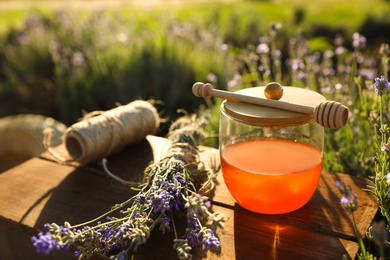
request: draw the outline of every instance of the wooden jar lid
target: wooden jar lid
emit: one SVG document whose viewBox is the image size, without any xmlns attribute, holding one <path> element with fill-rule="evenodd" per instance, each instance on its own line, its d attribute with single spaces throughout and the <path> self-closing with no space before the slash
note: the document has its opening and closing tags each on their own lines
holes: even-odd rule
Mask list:
<svg viewBox="0 0 390 260">
<path fill-rule="evenodd" d="M 284 110 L 262 106 L 254 105 L 246 103 L 224 100 L 222 104 L 221 109 L 228 115 L 240 122 L 257 126 L 288 126 L 305 124 L 313 119 L 313 114 L 305 114 Z M 319 103 L 326 100 L 326 98 L 317 92 L 301 88 L 283 86 L 283 96 L 278 100 L 291 103 L 311 106 L 315 107 Z M 248 88 L 237 91 L 236 93 L 263 98 L 266 98 L 264 93 L 265 87 L 254 87 L 252 88 Z"/>
</svg>

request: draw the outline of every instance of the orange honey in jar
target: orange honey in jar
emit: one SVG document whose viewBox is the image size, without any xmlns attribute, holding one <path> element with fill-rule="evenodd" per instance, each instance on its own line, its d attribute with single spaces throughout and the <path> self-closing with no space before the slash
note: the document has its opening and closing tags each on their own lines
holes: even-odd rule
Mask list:
<svg viewBox="0 0 390 260">
<path fill-rule="evenodd" d="M 298 209 L 305 205 L 312 197 L 318 185 L 322 169 L 323 158 L 324 132 L 323 126 L 313 120 L 313 114 L 299 113 L 291 111 L 241 102 L 232 102 L 228 100 L 224 100 L 221 105 L 221 109 L 219 129 L 219 146 L 223 178 L 227 188 L 237 204 L 251 211 L 266 214 L 281 214 L 290 212 Z M 327 100 L 321 94 L 307 89 L 285 86 L 279 93 L 267 92 L 268 87 L 275 84 L 271 83 L 264 87 L 257 87 L 242 89 L 235 93 L 265 99 L 269 97 L 288 103 L 300 104 L 312 107 L 321 102 Z"/>
<path fill-rule="evenodd" d="M 322 168 L 322 152 L 312 146 L 298 142 L 271 138 L 264 138 L 262 139 L 254 139 L 226 145 L 221 154 L 221 163 L 224 180 L 231 194 L 239 205 L 254 212 L 269 214 L 278 214 L 290 212 L 304 206 L 310 199 L 314 193 L 318 184 Z"/>
</svg>

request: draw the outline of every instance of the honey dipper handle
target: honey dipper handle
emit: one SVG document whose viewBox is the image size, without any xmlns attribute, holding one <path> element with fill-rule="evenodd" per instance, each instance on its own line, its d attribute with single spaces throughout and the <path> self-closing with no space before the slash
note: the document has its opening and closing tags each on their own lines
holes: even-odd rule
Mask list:
<svg viewBox="0 0 390 260">
<path fill-rule="evenodd" d="M 322 102 L 314 107 L 310 106 L 295 104 L 282 101 L 248 96 L 236 93 L 214 89 L 210 83 L 196 82 L 192 88 L 193 95 L 207 99 L 212 97 L 217 97 L 263 106 L 275 108 L 306 114 L 314 114 L 314 120 L 321 125 L 327 128 L 339 128 L 345 125 L 347 121 L 349 112 L 347 107 L 335 101 L 328 101 Z"/>
<path fill-rule="evenodd" d="M 208 99 L 212 97 L 218 97 L 231 100 L 240 101 L 240 102 L 269 107 L 281 109 L 289 111 L 301 113 L 306 114 L 313 114 L 315 107 L 296 104 L 276 100 L 254 97 L 240 94 L 221 90 L 214 89 L 212 85 L 209 83 L 196 82 L 192 87 L 192 91 L 195 96 L 202 97 L 205 99 Z"/>
<path fill-rule="evenodd" d="M 317 105 L 316 106 L 314 110 L 314 120 L 321 125 L 327 128 L 339 128 L 345 125 L 347 122 L 349 112 L 348 108 L 341 104 L 341 103 L 333 101 L 324 101 Z"/>
</svg>

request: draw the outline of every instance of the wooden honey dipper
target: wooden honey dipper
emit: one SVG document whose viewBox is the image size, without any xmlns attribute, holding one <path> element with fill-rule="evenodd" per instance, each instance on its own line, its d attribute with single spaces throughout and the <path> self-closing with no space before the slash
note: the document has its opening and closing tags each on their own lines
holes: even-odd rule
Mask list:
<svg viewBox="0 0 390 260">
<path fill-rule="evenodd" d="M 283 88 L 277 82 L 272 82 L 267 85 L 265 89 L 265 95 L 268 99 L 250 96 L 216 89 L 209 83 L 196 82 L 192 88 L 193 95 L 207 99 L 212 97 L 217 97 L 251 104 L 275 108 L 295 112 L 306 114 L 313 114 L 316 122 L 326 128 L 339 128 L 345 125 L 347 121 L 349 112 L 348 108 L 338 102 L 332 101 L 325 101 L 321 102 L 315 106 L 302 105 L 281 101 L 279 101 L 283 93 Z"/>
</svg>

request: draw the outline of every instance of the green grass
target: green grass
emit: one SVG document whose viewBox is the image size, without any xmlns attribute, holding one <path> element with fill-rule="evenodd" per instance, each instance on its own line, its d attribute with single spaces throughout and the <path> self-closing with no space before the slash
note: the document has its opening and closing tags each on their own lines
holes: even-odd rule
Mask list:
<svg viewBox="0 0 390 260">
<path fill-rule="evenodd" d="M 131 4 L 126 1 L 68 1 L 65 6 L 62 1 L 14 1 L 2 0 L 0 4 L 0 33 L 6 32 L 9 27 L 19 26 L 25 17 L 33 10 L 46 11 L 73 9 L 91 11 L 102 9 L 120 10 L 124 14 L 137 10 L 146 15 L 150 13 L 172 13 L 182 20 L 190 19 L 208 22 L 217 21 L 219 26 L 224 27 L 225 31 L 234 25 L 238 36 L 255 26 L 264 31 L 271 22 L 278 22 L 287 27 L 294 27 L 288 33 L 296 33 L 298 29 L 310 30 L 313 24 L 322 24 L 336 28 L 344 28 L 349 33 L 355 32 L 369 15 L 382 19 L 390 20 L 385 14 L 390 11 L 390 6 L 386 1 L 380 0 L 367 1 L 363 0 L 354 1 L 342 0 L 307 1 L 301 0 L 243 1 L 238 0 L 209 2 L 202 0 L 189 1 L 185 0 L 180 1 L 158 0 L 144 2 L 135 0 Z M 300 26 L 294 26 L 295 12 L 299 9 L 304 10 L 304 20 Z"/>
</svg>

